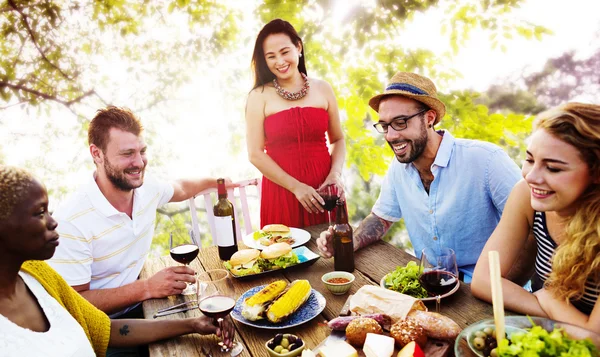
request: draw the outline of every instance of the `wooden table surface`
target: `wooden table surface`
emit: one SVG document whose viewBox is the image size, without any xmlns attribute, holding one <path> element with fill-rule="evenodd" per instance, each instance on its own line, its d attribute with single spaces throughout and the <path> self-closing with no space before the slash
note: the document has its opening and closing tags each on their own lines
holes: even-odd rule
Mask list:
<svg viewBox="0 0 600 357">
<path fill-rule="evenodd" d="M 330 331 L 324 322 L 338 316 L 348 295 L 337 296 L 330 293 L 320 280 L 322 275 L 333 270 L 333 259 L 320 258 L 311 266 L 297 270 L 273 272 L 265 276 L 243 281 L 234 280 L 235 296 L 239 296 L 254 286 L 266 284 L 279 279 L 291 281 L 298 279 L 307 279 L 313 287 L 327 299 L 327 305 L 321 315 L 303 325 L 284 330 L 284 332 L 300 335 L 306 343 L 308 348 L 313 348 L 326 339 Z M 366 284 L 378 285 L 383 276 L 397 267 L 406 265 L 410 260 L 417 261 L 415 257 L 388 243 L 380 241 L 355 253 L 355 280 L 349 293 L 353 294 L 362 286 Z M 469 285 L 461 283 L 459 290 L 451 296 L 442 300 L 441 313 L 451 318 L 463 328 L 480 320 L 493 317 L 492 306 L 475 298 L 471 294 Z M 200 346 L 210 349 L 212 356 L 219 356 L 216 337 L 193 334 L 149 345 L 150 356 L 204 356 Z M 268 356 L 265 346 L 266 341 L 273 337 L 275 331 L 259 329 L 235 322 L 236 332 L 236 340 L 244 345 L 244 350 L 240 356 Z M 217 247 L 213 246 L 201 249 L 198 258 L 190 266 L 197 271 L 224 268 L 218 256 Z M 150 319 L 158 309 L 164 308 L 196 297 L 171 296 L 167 298 L 147 300 L 143 304 L 145 317 Z M 163 268 L 178 264 L 168 256 L 157 259 L 148 259 L 140 277 L 147 278 Z M 304 228 L 311 233 L 312 238 L 306 246 L 314 252 L 318 252 L 315 239 L 327 226 L 325 224 Z M 196 309 L 183 313 L 179 313 L 166 316 L 160 319 L 177 319 L 187 317 L 200 316 L 200 312 Z M 436 305 L 427 303 L 429 310 L 434 311 Z M 238 243 L 242 249 L 241 237 L 238 237 Z"/>
</svg>

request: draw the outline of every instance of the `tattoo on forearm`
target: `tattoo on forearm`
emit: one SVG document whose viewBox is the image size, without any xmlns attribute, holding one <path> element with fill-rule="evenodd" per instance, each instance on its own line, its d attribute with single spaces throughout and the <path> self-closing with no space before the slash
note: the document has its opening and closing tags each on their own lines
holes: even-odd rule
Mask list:
<svg viewBox="0 0 600 357">
<path fill-rule="evenodd" d="M 129 329 L 128 325 L 123 325 L 125 326 L 122 326 L 119 330 L 120 335 L 125 336 L 130 332 Z"/>
<path fill-rule="evenodd" d="M 355 248 L 358 249 L 362 248 L 382 238 L 383 236 L 391 226 L 394 223 L 383 219 L 371 213 L 364 219 L 356 231 L 354 235 L 354 240 Z"/>
</svg>

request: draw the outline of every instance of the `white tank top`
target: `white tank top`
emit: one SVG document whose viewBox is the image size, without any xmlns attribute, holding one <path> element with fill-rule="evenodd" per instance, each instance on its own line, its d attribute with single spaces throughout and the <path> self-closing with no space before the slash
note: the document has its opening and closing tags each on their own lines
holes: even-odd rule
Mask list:
<svg viewBox="0 0 600 357">
<path fill-rule="evenodd" d="M 0 314 L 0 357 L 25 356 L 66 356 L 82 357 L 87 356 L 95 356 L 93 349 L 83 329 L 75 319 L 70 315 L 68 311 L 55 300 L 36 279 L 24 272 L 18 273 L 36 298 L 50 324 L 48 332 L 35 332 L 19 326 Z"/>
</svg>

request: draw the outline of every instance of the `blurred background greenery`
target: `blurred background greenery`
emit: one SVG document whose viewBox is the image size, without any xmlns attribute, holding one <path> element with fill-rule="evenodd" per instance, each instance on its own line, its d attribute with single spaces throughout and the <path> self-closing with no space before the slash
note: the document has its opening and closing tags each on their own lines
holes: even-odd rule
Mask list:
<svg viewBox="0 0 600 357">
<path fill-rule="evenodd" d="M 366 103 L 397 70 L 414 71 L 432 78 L 449 110 L 438 128 L 450 130 L 454 136 L 483 140 L 501 145 L 520 166 L 533 115 L 549 107 L 572 99 L 597 100 L 600 84 L 600 22 L 590 24 L 581 18 L 573 42 L 556 40 L 553 27 L 561 23 L 544 18 L 553 11 L 573 23 L 575 14 L 599 13 L 596 1 L 579 1 L 564 9 L 561 1 L 511 0 L 469 0 L 455 1 L 421 0 L 380 0 L 362 1 L 330 0 L 266 1 L 116 0 L 100 1 L 0 0 L 0 162 L 28 167 L 46 183 L 54 207 L 88 177 L 93 168 L 87 149 L 86 128 L 96 109 L 110 104 L 129 107 L 143 119 L 151 155 L 148 171 L 164 179 L 202 175 L 227 176 L 236 181 L 260 175 L 246 160 L 244 112 L 245 98 L 252 85 L 250 59 L 256 34 L 265 23 L 277 17 L 292 22 L 304 40 L 309 75 L 326 79 L 336 91 L 347 144 L 347 157 L 344 175 L 351 219 L 356 224 L 367 215 L 377 198 L 381 179 L 393 157 L 383 138 L 371 128 L 376 115 Z M 157 212 L 155 239 L 152 254 L 167 254 L 169 231 L 188 232 L 191 219 L 185 203 L 168 205 Z M 533 65 L 524 58 L 521 67 L 508 72 L 502 61 L 523 55 L 514 49 L 524 44 L 554 48 Z M 411 250 L 402 221 L 393 226 L 384 239 Z M 203 245 L 212 244 L 201 204 L 200 217 Z M 258 228 L 258 197 L 251 192 L 252 225 Z M 496 74 L 483 88 L 476 73 Z M 466 61 L 475 59 L 476 68 L 461 71 Z M 524 7 L 534 12 L 533 20 L 523 15 Z"/>
</svg>

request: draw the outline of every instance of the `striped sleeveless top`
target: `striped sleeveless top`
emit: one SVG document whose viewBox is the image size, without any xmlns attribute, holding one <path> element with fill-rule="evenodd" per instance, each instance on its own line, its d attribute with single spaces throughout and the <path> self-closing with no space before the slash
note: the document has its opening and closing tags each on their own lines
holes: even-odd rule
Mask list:
<svg viewBox="0 0 600 357">
<path fill-rule="evenodd" d="M 541 289 L 552 269 L 552 259 L 557 245 L 550 235 L 547 228 L 545 212 L 538 212 L 536 211 L 534 215 L 533 231 L 537 244 L 537 253 L 535 263 L 535 275 L 532 284 L 533 291 Z M 600 294 L 600 284 L 596 284 L 592 280 L 588 280 L 585 285 L 585 289 L 583 297 L 579 300 L 570 301 L 577 309 L 589 316 Z"/>
</svg>

